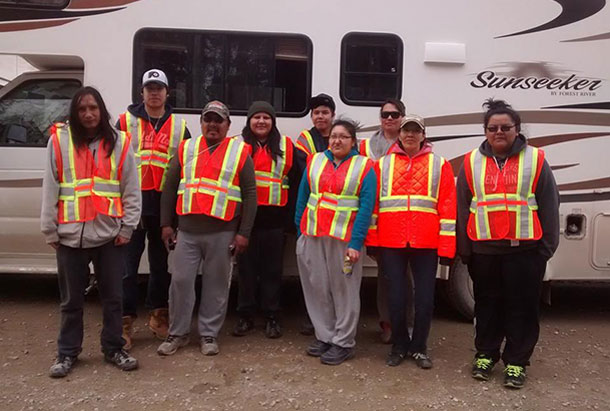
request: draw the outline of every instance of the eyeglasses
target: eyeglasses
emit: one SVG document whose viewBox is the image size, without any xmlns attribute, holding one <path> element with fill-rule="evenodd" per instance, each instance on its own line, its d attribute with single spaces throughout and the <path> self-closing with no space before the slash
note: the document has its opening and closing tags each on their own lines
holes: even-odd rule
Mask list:
<svg viewBox="0 0 610 411">
<path fill-rule="evenodd" d="M 491 133 L 496 133 L 499 129 L 503 132 L 507 132 L 512 129 L 516 125 L 503 125 L 499 126 L 494 125 L 486 127 L 486 130 Z"/>
<path fill-rule="evenodd" d="M 401 113 L 397 111 L 382 111 L 380 114 L 381 118 L 386 119 L 390 118 L 391 117 L 393 119 L 398 119 L 401 115 Z"/>
<path fill-rule="evenodd" d="M 352 136 L 348 135 L 336 135 L 332 134 L 329 136 L 329 140 L 339 140 L 344 141 L 353 139 L 352 138 Z"/>
</svg>

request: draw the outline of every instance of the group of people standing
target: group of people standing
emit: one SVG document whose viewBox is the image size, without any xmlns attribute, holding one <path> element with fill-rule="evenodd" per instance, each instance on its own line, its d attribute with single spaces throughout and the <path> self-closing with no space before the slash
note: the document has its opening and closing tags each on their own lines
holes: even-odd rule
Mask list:
<svg viewBox="0 0 610 411">
<path fill-rule="evenodd" d="M 56 249 L 61 300 L 61 320 L 57 359 L 49 371 L 52 378 L 68 375 L 82 348 L 84 290 L 88 280 L 90 262 L 94 264 L 104 315 L 101 344 L 105 360 L 126 371 L 138 368 L 137 360 L 130 355 L 137 300 L 137 272 L 147 238 L 150 270 L 146 300 L 150 313 L 148 327 L 163 341 L 156 352 L 168 356 L 189 344 L 197 273 L 202 272 L 197 328 L 203 355 L 218 355 L 218 335 L 225 319 L 234 257 L 238 268 L 238 319 L 232 334 L 241 337 L 252 331 L 259 304 L 265 319 L 265 334 L 269 339 L 282 337 L 279 315 L 285 233 L 297 227 L 296 255 L 305 303 L 316 338 L 305 351 L 325 364 L 337 365 L 353 357 L 359 315 L 363 255 L 376 259 L 379 269 L 378 302 L 383 341 L 393 343 L 385 363 L 395 367 L 410 357 L 423 370 L 433 367 L 426 348 L 434 308 L 434 291 L 438 264 L 451 265 L 457 253 L 468 267 L 474 283 L 476 330 L 473 378 L 488 379 L 495 362 L 504 359 L 504 385 L 520 388 L 525 380 L 525 370 L 538 338 L 538 301 L 546 263 L 558 246 L 558 192 L 543 151 L 527 144 L 518 113 L 503 101 L 488 100 L 484 121 L 485 139 L 481 146 L 466 155 L 456 183 L 451 162 L 433 152 L 422 116 L 407 113 L 403 102 L 389 98 L 380 108 L 380 131 L 358 144 L 356 125 L 349 119 L 335 119 L 335 102 L 325 93 L 309 99 L 313 127 L 300 133 L 295 142 L 278 131 L 274 106 L 260 100 L 251 104 L 241 135 L 229 137 L 230 111 L 220 100 L 207 103 L 200 116 L 201 135 L 194 139 L 168 103 L 169 83 L 163 71 L 153 68 L 142 76 L 142 103 L 131 105 L 113 128 L 101 95 L 91 86 L 80 89 L 71 102 L 69 123 L 56 125 L 48 144 L 48 159 L 43 185 L 42 230 L 48 243 Z"/>
</svg>

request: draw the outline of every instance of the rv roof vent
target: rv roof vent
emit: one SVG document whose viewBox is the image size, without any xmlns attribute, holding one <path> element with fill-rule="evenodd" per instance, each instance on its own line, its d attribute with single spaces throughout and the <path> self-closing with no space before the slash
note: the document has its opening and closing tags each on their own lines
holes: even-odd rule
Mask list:
<svg viewBox="0 0 610 411">
<path fill-rule="evenodd" d="M 465 44 L 461 43 L 443 43 L 425 42 L 425 52 L 424 63 L 431 63 L 460 64 L 465 64 Z"/>
</svg>

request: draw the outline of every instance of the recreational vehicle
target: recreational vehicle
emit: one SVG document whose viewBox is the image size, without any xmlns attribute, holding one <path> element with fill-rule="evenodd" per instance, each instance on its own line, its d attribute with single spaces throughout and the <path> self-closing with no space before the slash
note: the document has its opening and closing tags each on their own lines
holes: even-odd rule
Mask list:
<svg viewBox="0 0 610 411">
<path fill-rule="evenodd" d="M 524 132 L 531 144 L 544 149 L 561 191 L 561 243 L 555 256 L 548 264 L 546 281 L 610 280 L 610 85 L 609 32 L 610 7 L 605 0 L 503 0 L 489 1 L 391 0 L 381 3 L 359 0 L 257 1 L 207 2 L 196 0 L 0 0 L 0 53 L 23 58 L 38 70 L 21 74 L 0 89 L 0 272 L 55 272 L 54 253 L 40 234 L 39 219 L 45 148 L 51 123 L 64 120 L 72 93 L 83 84 L 98 87 L 115 117 L 140 96 L 140 78 L 147 69 L 160 68 L 167 73 L 171 83 L 170 101 L 195 135 L 199 131 L 198 112 L 209 99 L 220 99 L 232 107 L 232 132 L 237 134 L 243 125 L 247 108 L 254 99 L 270 101 L 278 113 L 280 131 L 295 138 L 302 129 L 309 128 L 308 97 L 324 91 L 337 99 L 337 114 L 357 120 L 364 128 L 359 138 L 367 138 L 379 125 L 379 104 L 388 97 L 397 97 L 406 103 L 408 111 L 425 116 L 427 135 L 458 172 L 463 156 L 484 139 L 481 102 L 490 97 L 505 99 L 523 114 Z M 472 293 L 465 267 L 457 261 L 452 270 L 439 271 L 459 312 L 472 316 Z M 287 274 L 296 274 L 295 263 L 288 263 Z"/>
</svg>

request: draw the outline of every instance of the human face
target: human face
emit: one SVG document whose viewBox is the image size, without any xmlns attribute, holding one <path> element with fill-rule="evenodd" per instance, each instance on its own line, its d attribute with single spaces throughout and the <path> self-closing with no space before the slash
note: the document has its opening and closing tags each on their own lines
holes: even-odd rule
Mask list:
<svg viewBox="0 0 610 411">
<path fill-rule="evenodd" d="M 249 127 L 257 139 L 262 140 L 267 138 L 272 128 L 272 117 L 267 113 L 263 112 L 259 112 L 254 114 L 250 119 Z"/>
<path fill-rule="evenodd" d="M 225 138 L 228 132 L 230 125 L 229 120 L 225 120 L 219 115 L 215 113 L 207 113 L 202 117 L 201 124 L 201 128 L 203 136 L 212 141 L 219 142 Z"/>
<path fill-rule="evenodd" d="M 400 124 L 403 117 L 400 113 L 399 109 L 395 105 L 390 103 L 387 103 L 382 107 L 380 115 L 381 126 L 383 133 L 389 135 L 394 136 L 398 134 L 400 129 Z M 382 113 L 387 113 L 392 114 L 386 118 L 383 118 Z M 392 117 L 398 115 L 397 119 Z"/>
<path fill-rule="evenodd" d="M 421 148 L 421 144 L 425 137 L 425 133 L 418 124 L 410 122 L 400 129 L 399 139 L 405 151 L 411 156 L 415 155 Z"/>
<path fill-rule="evenodd" d="M 78 113 L 78 117 L 81 124 L 86 130 L 88 134 L 93 134 L 98 128 L 100 124 L 101 116 L 100 109 L 98 104 L 93 95 L 89 94 L 85 94 L 80 100 L 77 107 Z"/>
<path fill-rule="evenodd" d="M 485 132 L 486 138 L 491 147 L 494 154 L 497 155 L 503 155 L 508 154 L 518 134 L 518 131 L 512 118 L 507 114 L 494 114 L 489 119 Z M 501 126 L 510 127 L 508 131 L 503 131 Z M 489 128 L 495 129 L 497 131 L 489 131 Z"/>
<path fill-rule="evenodd" d="M 334 157 L 339 160 L 343 160 L 349 153 L 353 147 L 355 143 L 355 138 L 349 134 L 349 131 L 345 127 L 341 126 L 335 126 L 331 131 L 329 138 L 329 147 Z"/>
<path fill-rule="evenodd" d="M 143 87 L 142 94 L 144 103 L 146 107 L 156 109 L 164 107 L 168 96 L 167 88 L 161 84 L 152 82 Z"/>
<path fill-rule="evenodd" d="M 318 106 L 312 110 L 311 115 L 312 120 L 314 127 L 324 135 L 326 135 L 325 133 L 329 131 L 332 124 L 334 118 L 334 114 L 329 107 L 325 106 Z"/>
</svg>

